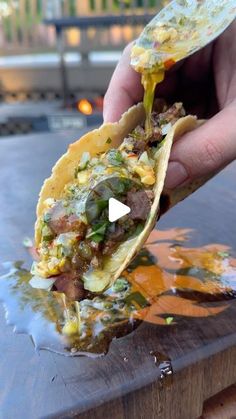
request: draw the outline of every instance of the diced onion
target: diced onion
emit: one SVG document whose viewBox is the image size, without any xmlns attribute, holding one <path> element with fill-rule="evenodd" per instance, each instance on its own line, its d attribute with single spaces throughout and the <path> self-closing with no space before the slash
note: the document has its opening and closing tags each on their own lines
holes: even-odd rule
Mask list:
<svg viewBox="0 0 236 419">
<path fill-rule="evenodd" d="M 171 123 L 167 123 L 169 124 L 165 124 L 162 128 L 161 130 L 163 135 L 167 135 L 172 126 Z"/>
<path fill-rule="evenodd" d="M 34 275 L 29 282 L 32 288 L 39 289 L 49 290 L 48 291 L 52 288 L 52 286 L 56 280 L 56 278 L 45 278 L 38 276 Z"/>
<path fill-rule="evenodd" d="M 55 199 L 51 198 L 47 198 L 44 202 L 45 209 L 48 209 L 52 207 L 55 203 L 56 202 Z"/>
<path fill-rule="evenodd" d="M 154 161 L 148 156 L 147 151 L 144 151 L 141 155 L 139 159 L 139 162 L 146 164 L 145 165 L 153 167 L 154 165 Z"/>
<path fill-rule="evenodd" d="M 86 151 L 84 152 L 83 153 L 81 157 L 80 164 L 81 169 L 84 168 L 85 168 L 86 164 L 89 162 L 90 158 L 90 153 Z"/>
<path fill-rule="evenodd" d="M 77 178 L 80 184 L 86 184 L 88 180 L 89 175 L 87 175 L 89 174 L 85 171 L 86 172 L 82 171 L 77 174 Z"/>
<path fill-rule="evenodd" d="M 144 164 L 149 165 L 149 159 L 146 151 L 144 151 L 141 155 L 139 159 L 139 162 L 143 162 Z"/>
</svg>

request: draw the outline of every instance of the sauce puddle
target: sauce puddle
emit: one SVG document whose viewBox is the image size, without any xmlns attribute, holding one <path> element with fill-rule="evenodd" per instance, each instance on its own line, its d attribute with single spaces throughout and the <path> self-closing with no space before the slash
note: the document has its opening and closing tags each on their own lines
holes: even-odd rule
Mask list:
<svg viewBox="0 0 236 419">
<path fill-rule="evenodd" d="M 78 303 L 71 302 L 61 293 L 31 288 L 29 283 L 31 276 L 28 270 L 24 268 L 22 262 L 8 263 L 2 264 L 6 274 L 0 275 L 0 299 L 4 305 L 7 323 L 14 326 L 14 333 L 25 333 L 31 336 L 36 349 L 45 349 L 68 356 L 82 355 L 97 356 L 107 353 L 112 339 L 124 336 L 130 333 L 143 321 L 168 327 L 181 321 L 181 316 L 198 317 L 206 317 L 219 314 L 227 308 L 236 295 L 236 259 L 230 256 L 230 248 L 219 244 L 213 244 L 197 248 L 183 246 L 191 230 L 181 229 L 173 229 L 164 231 L 153 230 L 145 246 L 126 271 L 114 284 L 101 295 L 93 296 Z M 155 352 L 151 352 L 155 363 L 161 371 L 161 378 L 169 378 L 172 374 L 171 360 Z M 75 327 L 74 334 L 67 333 L 70 327 Z M 124 362 L 129 361 L 124 357 Z"/>
<path fill-rule="evenodd" d="M 171 361 L 167 356 L 157 351 L 150 351 L 150 355 L 153 356 L 155 365 L 159 368 L 160 372 L 160 379 L 163 380 L 165 379 L 165 381 L 167 385 L 172 383 L 172 379 L 173 371 Z M 167 378 L 169 380 L 166 382 Z"/>
</svg>

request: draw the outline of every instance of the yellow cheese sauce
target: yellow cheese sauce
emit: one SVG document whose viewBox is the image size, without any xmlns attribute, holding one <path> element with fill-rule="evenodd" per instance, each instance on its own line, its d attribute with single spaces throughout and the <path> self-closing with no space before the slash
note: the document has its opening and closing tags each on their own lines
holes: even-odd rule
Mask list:
<svg viewBox="0 0 236 419">
<path fill-rule="evenodd" d="M 151 119 L 151 115 L 153 106 L 155 91 L 156 85 L 162 81 L 163 81 L 164 77 L 164 71 L 159 70 L 161 71 L 158 72 L 153 74 L 145 73 L 142 76 L 142 83 L 144 87 L 144 97 L 143 101 L 146 115 L 145 127 L 146 135 L 148 136 L 151 134 L 152 130 Z"/>
<path fill-rule="evenodd" d="M 209 43 L 219 35 L 233 20 L 236 14 L 235 0 L 222 0 L 220 3 L 215 0 L 209 0 L 188 2 L 184 0 L 180 1 L 171 2 L 155 16 L 145 28 L 133 47 L 131 54 L 131 66 L 138 72 L 142 74 L 142 83 L 144 87 L 144 105 L 146 113 L 146 135 L 150 134 L 151 130 L 151 123 L 150 118 L 156 85 L 164 79 L 164 73 L 177 62 L 192 54 Z"/>
</svg>

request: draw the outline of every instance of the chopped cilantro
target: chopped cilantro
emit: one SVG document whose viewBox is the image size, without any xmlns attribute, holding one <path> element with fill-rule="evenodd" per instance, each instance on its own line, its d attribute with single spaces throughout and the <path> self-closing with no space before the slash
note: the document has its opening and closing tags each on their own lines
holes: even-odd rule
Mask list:
<svg viewBox="0 0 236 419">
<path fill-rule="evenodd" d="M 89 238 L 98 243 L 102 241 L 104 238 L 108 224 L 107 220 L 106 222 L 99 223 L 93 226 L 92 227 L 92 232 L 88 234 L 87 234 L 86 238 Z"/>
<path fill-rule="evenodd" d="M 108 204 L 108 200 L 106 199 L 98 199 L 97 201 L 96 199 L 96 204 L 99 211 L 99 212 L 105 209 L 106 207 L 107 209 Z"/>
<path fill-rule="evenodd" d="M 180 26 L 184 26 L 186 24 L 186 20 L 187 20 L 185 16 L 181 16 L 178 21 L 178 23 Z"/>
<path fill-rule="evenodd" d="M 129 287 L 130 286 L 129 283 L 126 278 L 121 277 L 117 279 L 113 285 L 113 289 L 115 292 L 119 292 L 126 291 Z"/>
<path fill-rule="evenodd" d="M 77 191 L 77 189 L 78 189 L 76 185 L 72 185 L 68 187 L 67 192 L 72 195 L 75 195 Z"/>
<path fill-rule="evenodd" d="M 104 237 L 104 236 L 99 234 L 95 234 L 92 238 L 92 242 L 93 241 L 97 243 L 99 243 L 103 241 Z"/>
<path fill-rule="evenodd" d="M 130 179 L 123 178 L 118 179 L 113 179 L 110 183 L 109 181 L 107 182 L 109 187 L 110 187 L 111 191 L 113 191 L 115 195 L 121 195 L 128 191 L 132 186 L 132 181 L 131 183 Z"/>
<path fill-rule="evenodd" d="M 112 149 L 108 151 L 106 156 L 109 163 L 113 165 L 114 166 L 120 166 L 123 162 L 124 161 L 122 155 L 120 151 L 115 149 Z"/>
<path fill-rule="evenodd" d="M 155 159 L 155 154 L 164 144 L 166 137 L 165 135 L 160 141 L 161 142 L 158 142 L 156 146 L 152 148 L 152 153 Z"/>
<path fill-rule="evenodd" d="M 134 236 L 138 235 L 143 231 L 144 225 L 145 224 L 139 223 L 136 227 L 134 232 L 133 234 Z"/>
<path fill-rule="evenodd" d="M 54 236 L 53 235 L 49 235 L 47 236 L 43 236 L 43 241 L 46 242 L 51 242 L 53 240 Z"/>
<path fill-rule="evenodd" d="M 219 256 L 223 258 L 225 258 L 229 257 L 229 253 L 228 252 L 220 251 L 219 251 L 217 252 L 218 256 Z"/>
<path fill-rule="evenodd" d="M 77 178 L 77 176 L 80 170 L 79 171 L 79 167 L 76 167 L 74 170 L 74 178 Z"/>
<path fill-rule="evenodd" d="M 169 122 L 167 120 L 163 118 L 164 119 L 159 119 L 159 125 L 162 126 L 160 125 L 165 125 Z"/>
<path fill-rule="evenodd" d="M 46 223 L 50 222 L 51 218 L 51 214 L 48 212 L 47 212 L 43 215 L 43 219 L 44 223 L 48 224 Z"/>
<path fill-rule="evenodd" d="M 147 301 L 143 295 L 139 292 L 137 291 L 128 295 L 125 299 L 126 303 L 130 304 L 131 303 L 135 303 L 139 306 L 143 308 L 149 305 Z"/>
<path fill-rule="evenodd" d="M 44 223 L 42 227 L 42 237 L 43 241 L 49 242 L 49 241 L 53 240 L 54 237 L 53 234 L 52 230 L 47 226 L 48 225 Z"/>
<path fill-rule="evenodd" d="M 168 317 L 164 320 L 167 322 L 165 323 L 169 325 L 173 322 L 174 318 L 172 317 Z"/>
<path fill-rule="evenodd" d="M 82 157 L 81 157 L 79 165 L 75 168 L 74 175 L 75 179 L 76 178 L 79 172 L 86 169 L 89 163 L 90 159 L 90 153 L 88 152 L 83 152 Z"/>
</svg>

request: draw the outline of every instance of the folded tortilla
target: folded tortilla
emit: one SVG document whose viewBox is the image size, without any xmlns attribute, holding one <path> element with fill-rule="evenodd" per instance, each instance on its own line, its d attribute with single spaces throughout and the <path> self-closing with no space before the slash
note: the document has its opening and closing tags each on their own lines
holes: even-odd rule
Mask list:
<svg viewBox="0 0 236 419">
<path fill-rule="evenodd" d="M 143 229 L 139 234 L 126 240 L 118 245 L 113 254 L 105 258 L 102 268 L 92 269 L 82 277 L 85 289 L 92 292 L 101 292 L 117 279 L 126 268 L 144 244 L 155 225 L 159 216 L 169 208 L 173 206 L 193 192 L 207 180 L 206 178 L 200 180 L 191 185 L 173 191 L 167 190 L 163 191 L 166 173 L 172 145 L 174 140 L 185 133 L 194 129 L 201 123 L 194 116 L 189 116 L 181 117 L 169 130 L 163 141 L 162 145 L 155 155 L 155 164 L 154 168 L 156 181 L 153 187 L 154 197 L 151 208 Z M 58 161 L 52 170 L 51 176 L 45 180 L 40 193 L 37 208 L 37 219 L 35 227 L 35 237 L 36 247 L 39 247 L 42 239 L 40 225 L 42 217 L 47 207 L 47 203 L 48 199 L 52 199 L 57 200 L 62 198 L 64 189 L 66 185 L 73 181 L 76 168 L 84 152 L 89 151 L 91 157 L 95 157 L 99 154 L 118 147 L 122 144 L 123 140 L 139 125 L 143 123 L 145 118 L 145 112 L 142 104 L 139 104 L 129 109 L 122 117 L 120 121 L 116 123 L 103 124 L 100 128 L 86 134 L 79 140 L 69 146 L 68 150 Z M 163 197 L 166 199 L 164 204 Z"/>
</svg>

